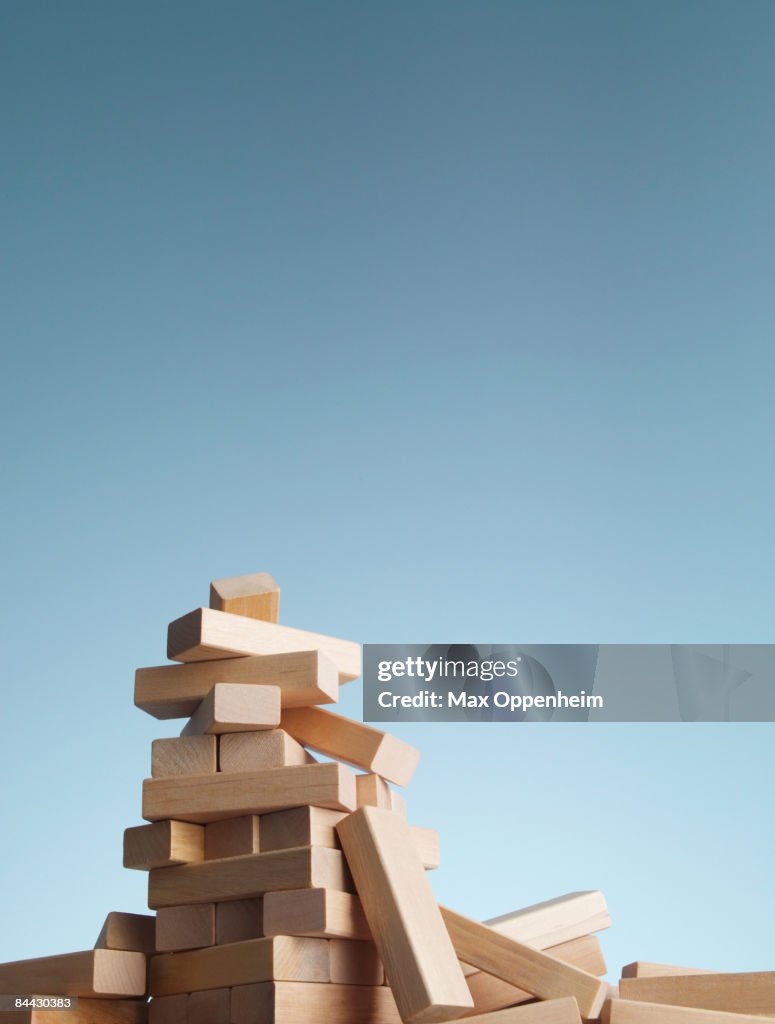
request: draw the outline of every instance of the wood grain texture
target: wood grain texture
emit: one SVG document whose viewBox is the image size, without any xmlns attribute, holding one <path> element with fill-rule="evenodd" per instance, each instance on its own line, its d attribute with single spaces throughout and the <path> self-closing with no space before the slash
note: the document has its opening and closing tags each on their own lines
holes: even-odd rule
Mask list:
<svg viewBox="0 0 775 1024">
<path fill-rule="evenodd" d="M 186 1016 L 188 1000 L 188 993 L 171 996 L 153 998 L 148 1005 L 148 1024 L 186 1024 Z"/>
<path fill-rule="evenodd" d="M 604 895 L 597 890 L 570 893 L 493 918 L 485 922 L 499 932 L 518 941 L 541 948 L 559 944 L 610 927 L 611 922 Z"/>
<path fill-rule="evenodd" d="M 529 1006 L 508 1008 L 488 1013 L 465 1018 L 467 1024 L 581 1024 L 581 1019 L 575 999 L 566 997 L 535 1003 Z"/>
<path fill-rule="evenodd" d="M 357 807 L 373 806 L 385 810 L 390 810 L 405 817 L 407 813 L 407 807 L 405 798 L 394 790 L 379 776 L 373 773 L 356 775 Z"/>
<path fill-rule="evenodd" d="M 63 1018 L 62 1011 L 42 1010 L 12 1011 L 3 1013 L 0 1019 L 5 1024 L 145 1024 L 148 1020 L 148 1004 L 138 999 L 113 999 L 79 998 L 77 1008 L 68 1010 Z"/>
<path fill-rule="evenodd" d="M 611 999 L 604 1008 L 602 1018 L 603 1024 L 758 1024 L 772 1024 L 772 1018 L 767 1016 L 754 1016 L 741 1013 L 721 1012 L 701 1009 L 655 1004 L 619 999 Z"/>
<path fill-rule="evenodd" d="M 313 803 L 319 807 L 346 811 L 354 808 L 356 800 L 354 775 L 347 767 L 333 763 L 293 766 L 249 772 L 219 773 L 208 776 L 182 776 L 145 780 L 143 784 L 143 817 L 149 820 L 172 819 L 198 823 L 205 823 L 246 814 L 270 812 Z"/>
<path fill-rule="evenodd" d="M 202 903 L 193 905 L 173 906 L 159 909 L 156 918 L 156 930 L 155 934 L 156 950 L 160 952 L 171 952 L 193 949 L 213 945 L 215 941 L 215 905 L 211 903 Z"/>
<path fill-rule="evenodd" d="M 281 691 L 279 687 L 271 685 L 254 686 L 249 684 L 218 682 L 210 690 L 181 732 L 181 737 L 195 737 L 203 734 L 216 735 L 224 733 L 235 733 L 277 728 L 280 720 L 281 704 Z"/>
<path fill-rule="evenodd" d="M 220 770 L 225 772 L 242 771 L 251 771 L 295 765 L 315 763 L 316 759 L 299 743 L 281 728 L 271 730 L 238 732 L 222 735 L 219 740 L 219 762 Z"/>
<path fill-rule="evenodd" d="M 216 905 L 216 927 L 215 940 L 217 944 L 244 941 L 249 939 L 265 937 L 263 926 L 263 901 L 260 897 L 255 899 L 238 900 L 223 902 Z"/>
<path fill-rule="evenodd" d="M 230 1024 L 230 999 L 231 991 L 228 987 L 217 989 L 208 989 L 190 993 L 187 999 L 185 1024 Z"/>
<path fill-rule="evenodd" d="M 172 661 L 193 662 L 244 656 L 282 654 L 297 651 L 319 650 L 337 666 L 340 684 L 361 676 L 361 646 L 354 642 L 248 618 L 216 610 L 199 608 L 170 623 L 168 630 L 167 656 Z"/>
<path fill-rule="evenodd" d="M 192 736 L 158 739 L 152 741 L 152 763 L 151 774 L 153 778 L 175 775 L 185 775 L 213 773 L 217 771 L 217 740 L 215 736 L 192 735 Z"/>
<path fill-rule="evenodd" d="M 150 871 L 148 905 L 154 909 L 173 906 L 253 898 L 275 890 L 318 887 L 345 890 L 349 884 L 347 869 L 341 852 L 319 847 L 307 847 L 294 850 L 269 852 Z"/>
<path fill-rule="evenodd" d="M 147 870 L 204 860 L 204 850 L 205 831 L 202 826 L 179 821 L 165 820 L 152 824 L 127 828 L 124 833 L 123 862 L 125 868 Z"/>
<path fill-rule="evenodd" d="M 0 965 L 0 992 L 11 994 L 64 995 L 91 997 L 115 997 L 142 996 L 146 989 L 146 956 L 141 952 L 97 949 L 8 963 Z"/>
<path fill-rule="evenodd" d="M 280 982 L 273 984 L 241 986 L 232 989 L 232 1024 L 402 1024 L 390 989 L 385 987 Z"/>
<path fill-rule="evenodd" d="M 715 973 L 706 969 L 694 968 L 641 961 L 637 961 L 624 966 L 621 971 L 621 978 L 636 978 L 661 977 L 677 975 L 683 976 L 687 975 Z"/>
<path fill-rule="evenodd" d="M 95 943 L 95 949 L 112 949 L 152 953 L 155 949 L 155 920 L 154 916 L 120 912 L 109 912 Z"/>
<path fill-rule="evenodd" d="M 770 1015 L 775 1016 L 775 971 L 769 972 L 721 973 L 696 974 L 677 976 L 622 978 L 619 985 L 620 999 L 683 1006 L 703 1009 L 765 1016 Z"/>
<path fill-rule="evenodd" d="M 340 848 L 335 826 L 346 816 L 347 812 L 327 809 L 317 806 L 301 806 L 261 816 L 261 835 L 262 851 L 267 851 L 313 845 L 335 848 Z"/>
<path fill-rule="evenodd" d="M 229 682 L 250 685 L 274 685 L 280 687 L 282 707 L 296 707 L 337 702 L 339 692 L 339 673 L 335 664 L 317 650 L 304 650 L 263 656 L 239 657 L 202 662 L 141 668 L 135 672 L 134 702 L 137 707 L 162 720 L 191 716 L 216 682 Z"/>
<path fill-rule="evenodd" d="M 366 807 L 358 810 L 341 821 L 337 829 L 371 932 L 378 949 L 403 1021 L 442 1021 L 461 1016 L 473 1003 L 454 950 L 416 850 L 409 827 L 401 817 L 389 811 Z"/>
<path fill-rule="evenodd" d="M 277 623 L 279 619 L 280 588 L 272 576 L 265 572 L 261 572 L 211 581 L 209 606 L 214 609 L 273 623 Z"/>
<path fill-rule="evenodd" d="M 430 870 L 438 868 L 441 862 L 439 836 L 437 830 L 415 826 L 410 826 L 411 833 L 419 856 L 424 868 Z"/>
<path fill-rule="evenodd" d="M 376 946 L 373 942 L 337 938 L 329 940 L 330 971 L 331 983 L 357 985 L 383 985 L 385 978 L 383 967 Z"/>
<path fill-rule="evenodd" d="M 260 817 L 256 815 L 244 815 L 239 817 L 209 823 L 205 827 L 205 860 L 211 860 L 256 853 L 260 852 Z"/>
<path fill-rule="evenodd" d="M 303 935 L 313 937 L 341 938 L 359 940 L 371 940 L 371 934 L 359 899 L 352 894 L 323 888 L 267 892 L 264 898 L 264 932 L 267 936 L 278 935 Z"/>
<path fill-rule="evenodd" d="M 189 952 L 159 954 L 150 960 L 149 988 L 151 996 L 166 995 L 243 985 L 257 982 L 286 980 L 293 981 L 329 982 L 329 954 L 326 940 L 294 937 L 275 937 L 214 946 Z"/>
</svg>

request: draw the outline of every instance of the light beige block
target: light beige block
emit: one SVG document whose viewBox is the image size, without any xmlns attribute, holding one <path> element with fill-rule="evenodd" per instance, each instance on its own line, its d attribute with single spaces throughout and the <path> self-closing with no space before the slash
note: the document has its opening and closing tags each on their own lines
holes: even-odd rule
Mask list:
<svg viewBox="0 0 775 1024">
<path fill-rule="evenodd" d="M 193 992 L 189 995 L 186 1010 L 186 1019 L 185 1024 L 230 1024 L 230 999 L 231 991 L 228 987 L 217 989 L 207 989 Z"/>
<path fill-rule="evenodd" d="M 406 817 L 407 807 L 405 799 L 402 795 L 391 789 L 381 777 L 372 773 L 356 775 L 356 783 L 357 803 L 358 807 L 372 806 L 380 809 L 389 810 Z"/>
<path fill-rule="evenodd" d="M 216 943 L 220 944 L 243 941 L 251 939 L 265 937 L 263 926 L 263 900 L 259 898 L 243 900 L 234 900 L 216 904 Z"/>
<path fill-rule="evenodd" d="M 151 953 L 155 952 L 155 920 L 154 916 L 120 912 L 109 912 L 95 943 L 95 949 L 113 949 Z"/>
<path fill-rule="evenodd" d="M 772 1018 L 767 1016 L 754 1016 L 741 1013 L 721 1012 L 702 1009 L 655 1004 L 619 999 L 611 999 L 604 1008 L 602 1018 L 603 1024 L 758 1024 L 772 1024 Z"/>
<path fill-rule="evenodd" d="M 163 820 L 155 823 L 128 828 L 124 833 L 124 848 L 123 863 L 125 868 L 147 870 L 192 862 L 198 862 L 204 860 L 204 828 L 200 825 L 171 820 Z"/>
<path fill-rule="evenodd" d="M 610 927 L 611 921 L 604 895 L 599 891 L 591 890 L 571 893 L 533 905 L 490 919 L 484 923 L 506 936 L 541 949 L 575 939 Z"/>
<path fill-rule="evenodd" d="M 382 963 L 375 944 L 370 941 L 360 941 L 345 939 L 331 939 L 329 943 L 331 982 L 341 984 L 378 986 L 383 984 L 385 977 Z"/>
<path fill-rule="evenodd" d="M 323 888 L 293 890 L 269 892 L 264 896 L 264 932 L 267 936 L 284 934 L 362 940 L 371 940 L 371 934 L 359 899 L 352 894 Z"/>
<path fill-rule="evenodd" d="M 181 737 L 192 737 L 204 734 L 216 735 L 227 733 L 249 732 L 275 728 L 279 725 L 281 709 L 281 692 L 279 687 L 270 685 L 260 686 L 225 682 L 215 684 L 181 732 Z"/>
<path fill-rule="evenodd" d="M 273 577 L 269 573 L 261 572 L 212 581 L 210 587 L 210 608 L 277 624 L 279 618 L 279 609 L 280 589 Z"/>
<path fill-rule="evenodd" d="M 261 848 L 263 852 L 313 845 L 340 849 L 335 827 L 348 813 L 342 810 L 332 810 L 316 806 L 301 806 L 277 812 L 261 815 Z"/>
<path fill-rule="evenodd" d="M 205 827 L 205 860 L 212 860 L 260 852 L 260 819 L 258 815 L 245 815 L 238 817 L 209 823 Z"/>
<path fill-rule="evenodd" d="M 175 775 L 187 775 L 213 773 L 217 771 L 217 740 L 216 736 L 193 735 L 184 737 L 157 739 L 152 742 L 152 766 L 151 773 L 154 778 Z"/>
<path fill-rule="evenodd" d="M 0 992 L 10 994 L 63 995 L 90 997 L 126 997 L 143 995 L 146 988 L 146 956 L 141 952 L 106 949 L 90 950 L 0 964 Z"/>
<path fill-rule="evenodd" d="M 622 978 L 619 987 L 621 999 L 683 1006 L 709 1010 L 775 1017 L 775 971 L 769 972 L 715 973 L 654 977 Z"/>
<path fill-rule="evenodd" d="M 209 946 L 215 943 L 215 905 L 211 903 L 200 903 L 192 905 L 171 906 L 159 909 L 156 918 L 156 949 L 160 952 L 174 952 Z"/>
<path fill-rule="evenodd" d="M 300 744 L 282 729 L 241 732 L 222 735 L 219 740 L 219 750 L 220 770 L 225 772 L 242 771 L 252 771 L 264 769 L 315 763 L 315 758 Z"/>
<path fill-rule="evenodd" d="M 621 973 L 621 978 L 636 978 L 661 977 L 677 975 L 681 976 L 697 974 L 706 974 L 715 972 L 704 969 L 640 961 L 636 961 L 623 967 Z"/>
<path fill-rule="evenodd" d="M 274 984 L 240 986 L 232 989 L 231 1014 L 232 1024 L 402 1024 L 390 988 L 384 987 L 279 982 Z"/>
<path fill-rule="evenodd" d="M 576 1001 L 572 998 L 562 998 L 535 1003 L 529 1006 L 508 1008 L 488 1013 L 465 1018 L 467 1024 L 581 1024 L 581 1019 Z"/>
</svg>

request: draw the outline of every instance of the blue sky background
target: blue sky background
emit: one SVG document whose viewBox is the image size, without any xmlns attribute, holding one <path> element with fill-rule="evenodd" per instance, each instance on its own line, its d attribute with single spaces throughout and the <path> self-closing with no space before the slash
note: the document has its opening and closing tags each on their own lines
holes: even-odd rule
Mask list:
<svg viewBox="0 0 775 1024">
<path fill-rule="evenodd" d="M 2 918 L 0 961 L 91 946 L 108 909 L 143 910 L 146 876 L 121 869 L 122 829 L 140 822 L 140 781 L 149 771 L 149 740 L 174 732 L 132 708 L 133 668 L 164 661 L 166 622 L 206 601 L 209 579 L 266 568 L 282 582 L 284 622 L 372 642 L 772 642 L 773 372 L 775 8 L 770 2 L 252 3 L 4 2 L 0 11 L 2 258 L 3 573 Z M 637 958 L 736 970 L 772 968 L 773 726 L 415 726 L 394 730 L 423 748 L 423 763 L 408 793 L 413 822 L 440 828 L 444 865 L 434 879 L 440 899 L 476 916 L 490 916 L 576 888 L 602 887 L 616 923 L 603 940 L 612 971 Z M 353 683 L 342 708 L 358 715 L 361 692 Z"/>
</svg>

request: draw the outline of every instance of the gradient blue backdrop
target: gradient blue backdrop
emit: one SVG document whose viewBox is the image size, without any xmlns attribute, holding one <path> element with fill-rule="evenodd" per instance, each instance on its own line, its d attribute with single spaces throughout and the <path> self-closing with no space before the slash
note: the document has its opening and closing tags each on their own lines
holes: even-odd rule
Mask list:
<svg viewBox="0 0 775 1024">
<path fill-rule="evenodd" d="M 364 641 L 773 642 L 773 367 L 775 8 L 769 0 L 609 2 L 70 2 L 5 1 L 0 8 L 4 484 L 2 547 L 3 700 L 0 960 L 89 947 L 109 909 L 143 910 L 146 876 L 121 869 L 122 829 L 140 822 L 140 779 L 149 772 L 149 740 L 174 731 L 132 709 L 133 667 L 164 660 L 166 622 L 205 601 L 210 578 L 267 568 L 283 583 L 283 621 Z M 603 940 L 612 971 L 635 957 L 731 969 L 772 969 L 773 726 L 421 726 L 395 729 L 424 750 L 409 796 L 412 821 L 441 829 L 444 865 L 434 878 L 441 899 L 485 917 L 576 888 L 602 887 L 616 923 Z M 353 683 L 342 708 L 358 715 L 361 692 Z"/>
</svg>

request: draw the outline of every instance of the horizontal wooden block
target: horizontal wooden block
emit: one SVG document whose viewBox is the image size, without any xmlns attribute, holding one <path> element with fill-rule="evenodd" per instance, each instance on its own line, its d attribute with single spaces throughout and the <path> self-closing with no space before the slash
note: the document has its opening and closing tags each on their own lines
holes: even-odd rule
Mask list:
<svg viewBox="0 0 775 1024">
<path fill-rule="evenodd" d="M 622 967 L 621 978 L 656 977 L 661 977 L 677 975 L 681 976 L 699 974 L 707 974 L 715 972 L 704 969 L 662 964 L 641 961 L 637 961 Z"/>
<path fill-rule="evenodd" d="M 331 939 L 329 943 L 330 967 L 330 979 L 332 983 L 355 985 L 382 985 L 385 979 L 383 967 L 376 947 L 372 941 L 358 941 L 346 939 Z"/>
<path fill-rule="evenodd" d="M 490 919 L 484 923 L 506 936 L 541 949 L 568 941 L 610 927 L 611 921 L 605 899 L 601 892 L 592 890 L 571 893 Z"/>
<path fill-rule="evenodd" d="M 205 860 L 211 860 L 260 852 L 260 819 L 258 815 L 246 815 L 210 823 L 205 826 Z"/>
<path fill-rule="evenodd" d="M 621 999 L 763 1016 L 775 1015 L 775 972 L 766 972 L 694 974 L 679 976 L 622 978 L 619 987 Z"/>
<path fill-rule="evenodd" d="M 210 609 L 199 608 L 169 624 L 168 631 L 167 656 L 170 660 L 185 662 L 225 659 L 229 656 L 267 655 L 300 651 L 318 650 L 337 665 L 340 684 L 356 678 L 361 675 L 361 648 L 357 643 Z"/>
<path fill-rule="evenodd" d="M 465 1018 L 467 1024 L 581 1024 L 581 1019 L 576 1001 L 572 998 L 561 998 L 536 1003 L 523 1007 L 513 1007 L 493 1012 Z"/>
<path fill-rule="evenodd" d="M 148 1024 L 186 1024 L 187 1008 L 189 995 L 185 993 L 171 996 L 155 997 L 148 1005 Z"/>
<path fill-rule="evenodd" d="M 5 1024 L 146 1024 L 148 1017 L 148 1004 L 139 999 L 113 999 L 79 998 L 77 1008 L 65 1011 L 49 1010 L 5 1011 L 0 1019 Z"/>
<path fill-rule="evenodd" d="M 312 803 L 321 807 L 345 811 L 353 809 L 356 801 L 354 774 L 347 768 L 334 762 L 293 766 L 250 772 L 218 773 L 212 776 L 182 776 L 145 780 L 143 784 L 143 817 L 148 820 L 171 819 L 202 823 L 253 813 L 264 813 Z"/>
<path fill-rule="evenodd" d="M 217 737 L 208 735 L 191 735 L 193 736 L 159 739 L 152 741 L 152 766 L 151 773 L 154 778 L 175 775 L 185 775 L 213 773 L 217 771 Z"/>
<path fill-rule="evenodd" d="M 219 682 L 214 685 L 183 729 L 180 735 L 184 737 L 273 729 L 279 725 L 281 706 L 281 692 L 279 687 L 270 685 L 258 686 L 248 684 Z"/>
<path fill-rule="evenodd" d="M 171 906 L 159 909 L 156 918 L 156 949 L 160 952 L 172 952 L 210 946 L 215 943 L 215 905 L 211 903 L 199 903 L 194 905 Z"/>
<path fill-rule="evenodd" d="M 220 944 L 243 941 L 250 939 L 265 937 L 263 926 L 263 900 L 259 898 L 243 900 L 235 900 L 216 904 L 216 943 Z"/>
<path fill-rule="evenodd" d="M 155 952 L 155 920 L 154 916 L 119 912 L 109 912 L 95 943 L 95 949 L 112 949 L 150 953 Z"/>
<path fill-rule="evenodd" d="M 406 786 L 412 778 L 420 757 L 419 751 L 403 741 L 385 732 L 318 707 L 286 709 L 282 717 L 282 728 L 301 743 L 328 756 L 333 757 L 373 773 L 400 786 Z"/>
<path fill-rule="evenodd" d="M 301 806 L 261 816 L 261 851 L 270 851 L 311 845 L 340 849 L 335 826 L 346 816 L 347 812 L 331 810 L 317 806 Z"/>
<path fill-rule="evenodd" d="M 217 989 L 208 989 L 192 992 L 188 998 L 185 1024 L 230 1024 L 230 999 L 231 991 L 228 987 Z"/>
<path fill-rule="evenodd" d="M 766 1024 L 772 1024 L 772 1018 L 767 1016 L 754 1016 L 741 1013 L 721 1012 L 708 1010 L 631 1001 L 622 999 L 612 999 L 605 1006 L 602 1017 L 603 1024 Z"/>
<path fill-rule="evenodd" d="M 204 845 L 205 831 L 202 826 L 185 822 L 170 820 L 164 820 L 152 824 L 132 827 L 125 830 L 123 863 L 125 868 L 145 870 L 201 861 L 204 859 Z"/>
<path fill-rule="evenodd" d="M 496 931 L 492 928 L 469 919 L 447 908 L 442 908 L 442 915 L 453 945 L 460 959 L 486 973 L 491 974 L 542 999 L 549 999 L 570 996 L 576 999 L 582 1018 L 589 1019 L 598 1017 L 607 995 L 607 985 L 596 977 L 523 943 L 518 942 Z"/>
<path fill-rule="evenodd" d="M 276 935 L 304 935 L 312 937 L 320 937 L 371 940 L 371 934 L 360 901 L 353 894 L 323 888 L 267 892 L 264 898 L 264 932 L 267 936 Z"/>
<path fill-rule="evenodd" d="M 234 658 L 194 663 L 141 668 L 135 672 L 134 705 L 160 720 L 192 716 L 217 681 L 257 685 L 275 685 L 280 687 L 282 707 L 292 707 L 333 703 L 338 700 L 339 678 L 337 666 L 316 649 L 271 655 Z"/>
<path fill-rule="evenodd" d="M 326 940 L 292 937 L 276 937 L 214 946 L 189 952 L 159 954 L 151 959 L 149 988 L 152 996 L 165 995 L 242 985 L 265 981 L 294 981 L 329 982 L 329 954 Z"/>
<path fill-rule="evenodd" d="M 274 984 L 240 986 L 232 989 L 231 1014 L 232 1024 L 329 1024 L 402 1024 L 390 988 L 384 987 L 279 982 Z"/>
<path fill-rule="evenodd" d="M 315 759 L 305 748 L 282 729 L 278 729 L 227 734 L 222 735 L 219 740 L 219 756 L 220 770 L 225 772 L 240 771 L 251 771 L 295 765 L 315 763 Z"/>
<path fill-rule="evenodd" d="M 263 572 L 211 581 L 210 588 L 210 608 L 277 624 L 279 617 L 280 589 L 273 577 L 268 573 Z"/>
<path fill-rule="evenodd" d="M 318 887 L 345 890 L 348 884 L 348 873 L 342 854 L 338 851 L 320 847 L 307 847 L 294 850 L 278 851 L 223 859 L 150 871 L 148 906 L 155 908 L 253 898 L 275 890 Z"/>
<path fill-rule="evenodd" d="M 105 949 L 85 951 L 0 964 L 0 992 L 11 994 L 64 995 L 91 997 L 115 997 L 142 996 L 146 989 L 146 956 L 140 952 Z"/>
<path fill-rule="evenodd" d="M 385 810 L 390 810 L 406 818 L 407 808 L 405 798 L 400 794 L 390 788 L 386 782 L 378 775 L 371 773 L 356 775 L 357 807 L 363 807 L 370 806 Z"/>
</svg>

